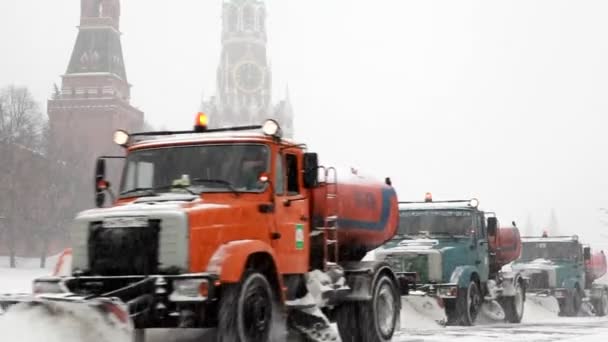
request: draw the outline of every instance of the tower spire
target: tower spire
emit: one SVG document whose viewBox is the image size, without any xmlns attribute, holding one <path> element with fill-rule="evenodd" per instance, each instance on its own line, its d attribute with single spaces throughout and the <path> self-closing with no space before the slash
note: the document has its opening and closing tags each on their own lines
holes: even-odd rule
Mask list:
<svg viewBox="0 0 608 342">
<path fill-rule="evenodd" d="M 62 86 L 48 103 L 48 109 L 52 138 L 57 146 L 61 146 L 67 155 L 65 159 L 75 164 L 83 163 L 83 167 L 90 166 L 92 155 L 114 153 L 115 149 L 109 138 L 115 129 L 140 130 L 143 124 L 143 113 L 130 105 L 130 86 L 127 80 L 119 31 L 120 7 L 120 0 L 81 0 L 81 15 L 76 42 L 66 71 L 62 78 Z"/>
</svg>

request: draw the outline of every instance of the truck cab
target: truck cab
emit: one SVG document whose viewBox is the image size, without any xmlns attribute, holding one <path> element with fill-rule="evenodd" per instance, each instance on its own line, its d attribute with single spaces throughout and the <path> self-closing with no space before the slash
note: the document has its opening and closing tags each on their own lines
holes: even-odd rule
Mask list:
<svg viewBox="0 0 608 342">
<path fill-rule="evenodd" d="M 496 267 L 497 254 L 491 248 L 495 247 L 495 241 L 498 223 L 493 214 L 478 209 L 478 200 L 433 201 L 428 193 L 424 202 L 400 202 L 400 220 L 398 232 L 392 240 L 375 251 L 375 259 L 389 262 L 395 271 L 407 275 L 413 290 L 410 295 L 420 293 L 436 297 L 445 309 L 449 324 L 472 325 L 475 321 L 483 303 L 487 298 L 504 302 L 518 296 L 518 303 L 508 303 L 509 308 L 504 310 L 508 321 L 519 322 L 523 313 L 524 287 L 523 278 L 501 273 L 500 267 Z"/>
</svg>

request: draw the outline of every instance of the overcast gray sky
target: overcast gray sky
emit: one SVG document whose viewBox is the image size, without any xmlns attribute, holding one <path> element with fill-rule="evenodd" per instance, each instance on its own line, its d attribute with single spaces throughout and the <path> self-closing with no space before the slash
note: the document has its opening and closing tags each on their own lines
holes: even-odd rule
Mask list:
<svg viewBox="0 0 608 342">
<path fill-rule="evenodd" d="M 294 107 L 296 138 L 307 143 L 328 164 L 352 165 L 378 177 L 391 176 L 401 199 L 421 199 L 428 190 L 438 199 L 479 197 L 483 208 L 495 211 L 504 223 L 514 220 L 524 226 L 529 215 L 537 227 L 546 224 L 554 207 L 562 233 L 577 233 L 594 244 L 608 234 L 608 227 L 600 224 L 598 207 L 608 207 L 608 164 L 606 160 L 608 96 L 608 1 L 558 0 L 524 1 L 267 0 L 270 56 L 272 61 L 275 98 L 281 98 L 288 82 Z M 143 110 L 151 124 L 178 129 L 190 128 L 203 94 L 212 95 L 220 50 L 221 0 L 122 0 L 123 45 L 129 80 L 133 85 L 132 103 Z M 1 0 L 0 5 L 0 85 L 14 83 L 30 87 L 39 101 L 45 101 L 67 64 L 76 37 L 80 0 Z"/>
</svg>

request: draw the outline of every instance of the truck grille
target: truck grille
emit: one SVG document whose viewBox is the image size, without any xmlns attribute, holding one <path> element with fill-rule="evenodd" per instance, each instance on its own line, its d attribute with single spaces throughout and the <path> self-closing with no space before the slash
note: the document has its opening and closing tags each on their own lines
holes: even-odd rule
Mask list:
<svg viewBox="0 0 608 342">
<path fill-rule="evenodd" d="M 531 289 L 548 289 L 549 287 L 549 283 L 548 274 L 545 270 L 540 272 L 531 274 L 530 276 L 529 287 Z"/>
<path fill-rule="evenodd" d="M 88 242 L 89 258 L 89 270 L 93 275 L 108 276 L 133 275 L 148 275 L 157 273 L 158 267 L 160 220 L 149 220 L 149 227 L 104 228 L 101 222 L 91 223 Z"/>
<path fill-rule="evenodd" d="M 387 262 L 395 271 L 400 272 L 413 272 L 417 273 L 419 281 L 423 283 L 427 283 L 429 279 L 428 272 L 429 274 L 428 265 L 428 255 L 411 255 L 405 254 L 403 255 L 392 255 L 387 258 Z"/>
</svg>

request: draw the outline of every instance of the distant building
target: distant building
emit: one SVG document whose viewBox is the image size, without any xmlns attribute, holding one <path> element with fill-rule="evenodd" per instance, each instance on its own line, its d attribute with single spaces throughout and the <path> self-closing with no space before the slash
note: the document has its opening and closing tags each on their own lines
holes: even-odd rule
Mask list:
<svg viewBox="0 0 608 342">
<path fill-rule="evenodd" d="M 267 54 L 266 9 L 264 2 L 260 0 L 228 0 L 223 3 L 222 20 L 223 24 L 221 60 L 217 70 L 216 89 L 216 95 L 208 99 L 203 98 L 201 110 L 209 115 L 209 128 L 239 125 L 261 124 L 266 118 L 272 118 L 278 121 L 282 128 L 284 136 L 289 138 L 293 137 L 293 111 L 287 90 L 286 98 L 273 105 L 272 95 L 272 73 Z"/>
<path fill-rule="evenodd" d="M 130 104 L 130 84 L 128 83 L 122 50 L 119 27 L 120 17 L 120 0 L 81 0 L 81 17 L 78 35 L 66 73 L 62 77 L 62 85 L 56 90 L 52 99 L 48 101 L 48 113 L 50 121 L 51 138 L 61 157 L 72 165 L 84 167 L 92 175 L 94 158 L 99 155 L 121 152 L 112 142 L 112 134 L 115 129 L 140 130 L 143 125 L 143 113 Z"/>
</svg>

